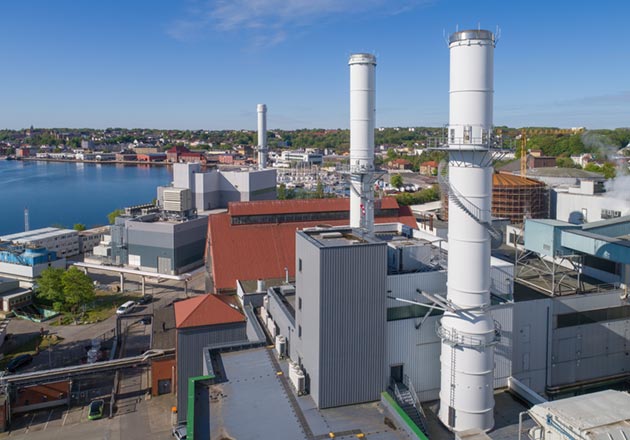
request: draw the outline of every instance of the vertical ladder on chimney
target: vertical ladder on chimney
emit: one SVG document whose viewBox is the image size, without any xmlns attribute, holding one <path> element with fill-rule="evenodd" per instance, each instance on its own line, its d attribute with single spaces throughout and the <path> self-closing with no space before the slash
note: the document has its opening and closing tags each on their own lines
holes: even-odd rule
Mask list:
<svg viewBox="0 0 630 440">
<path fill-rule="evenodd" d="M 455 424 L 455 410 L 454 406 L 455 402 L 456 376 L 456 348 L 457 346 L 455 342 L 457 339 L 457 335 L 455 329 L 452 329 L 453 343 L 451 346 L 450 369 L 450 386 L 449 409 L 449 425 L 454 428 Z"/>
</svg>

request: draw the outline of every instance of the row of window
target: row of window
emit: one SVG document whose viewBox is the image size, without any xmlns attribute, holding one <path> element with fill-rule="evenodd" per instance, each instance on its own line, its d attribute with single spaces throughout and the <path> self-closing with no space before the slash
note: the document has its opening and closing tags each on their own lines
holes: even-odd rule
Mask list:
<svg viewBox="0 0 630 440">
<path fill-rule="evenodd" d="M 630 305 L 622 305 L 624 306 L 613 307 L 602 309 L 591 310 L 579 312 L 575 312 L 564 314 L 560 314 L 556 316 L 556 322 L 557 328 L 562 328 L 610 321 L 628 319 L 630 318 Z"/>
</svg>

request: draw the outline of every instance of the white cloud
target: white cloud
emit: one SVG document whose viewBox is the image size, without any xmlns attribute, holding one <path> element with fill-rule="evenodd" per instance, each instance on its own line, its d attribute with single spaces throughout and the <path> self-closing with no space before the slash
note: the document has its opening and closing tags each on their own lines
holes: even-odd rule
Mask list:
<svg viewBox="0 0 630 440">
<path fill-rule="evenodd" d="M 247 31 L 252 37 L 253 45 L 275 45 L 285 40 L 290 32 L 310 26 L 320 20 L 337 18 L 344 16 L 374 13 L 385 15 L 392 15 L 406 11 L 420 4 L 426 4 L 431 0 L 213 0 L 207 1 L 193 0 L 188 9 L 186 17 L 175 21 L 168 30 L 169 35 L 181 41 L 196 37 L 205 30 L 233 33 Z"/>
</svg>

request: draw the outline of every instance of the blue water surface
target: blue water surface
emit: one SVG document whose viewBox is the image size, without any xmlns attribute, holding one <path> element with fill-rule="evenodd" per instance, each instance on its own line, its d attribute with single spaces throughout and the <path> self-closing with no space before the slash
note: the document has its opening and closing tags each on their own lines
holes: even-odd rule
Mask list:
<svg viewBox="0 0 630 440">
<path fill-rule="evenodd" d="M 169 184 L 172 180 L 172 168 L 165 166 L 71 163 L 32 161 L 12 161 L 0 160 L 0 236 L 24 230 L 24 208 L 28 206 L 30 228 L 34 229 L 54 225 L 61 225 L 71 228 L 76 223 L 82 223 L 89 227 L 108 224 L 107 214 L 116 209 L 131 205 L 151 202 L 157 195 L 157 186 Z"/>
</svg>

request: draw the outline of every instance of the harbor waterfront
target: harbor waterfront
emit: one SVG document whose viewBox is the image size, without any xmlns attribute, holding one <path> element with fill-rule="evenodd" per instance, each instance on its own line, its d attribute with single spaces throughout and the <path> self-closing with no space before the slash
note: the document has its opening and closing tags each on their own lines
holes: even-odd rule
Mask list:
<svg viewBox="0 0 630 440">
<path fill-rule="evenodd" d="M 89 227 L 107 224 L 107 214 L 118 208 L 148 202 L 156 198 L 156 187 L 167 184 L 172 181 L 172 168 L 168 166 L 153 167 L 148 165 L 101 164 L 66 162 L 16 161 L 1 160 L 0 165 L 0 235 L 8 234 L 24 230 L 24 208 L 29 208 L 29 223 L 31 229 L 55 225 L 62 225 L 70 228 L 77 223 L 82 223 Z"/>
</svg>

